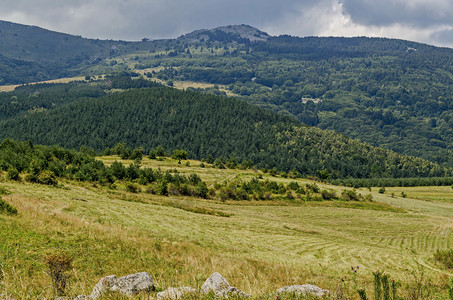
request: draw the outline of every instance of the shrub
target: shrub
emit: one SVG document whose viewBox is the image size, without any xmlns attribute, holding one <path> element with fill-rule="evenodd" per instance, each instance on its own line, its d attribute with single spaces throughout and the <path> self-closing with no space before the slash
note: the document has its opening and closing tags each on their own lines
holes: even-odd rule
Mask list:
<svg viewBox="0 0 453 300">
<path fill-rule="evenodd" d="M 363 200 L 371 202 L 373 201 L 373 198 L 371 194 L 369 194 L 365 196 L 364 195 Z"/>
<path fill-rule="evenodd" d="M 46 258 L 45 262 L 48 267 L 48 273 L 51 277 L 53 286 L 57 295 L 60 296 L 65 296 L 65 291 L 67 284 L 67 280 L 70 276 L 66 274 L 72 267 L 72 263 L 73 259 L 65 254 L 53 254 L 55 255 L 50 255 Z"/>
<path fill-rule="evenodd" d="M 234 189 L 230 187 L 222 187 L 220 191 L 223 198 L 229 199 L 236 200 L 237 198 L 236 194 Z"/>
<path fill-rule="evenodd" d="M 9 204 L 9 203 L 5 201 L 0 197 L 0 214 L 12 215 L 16 215 L 17 213 L 17 209 Z"/>
<path fill-rule="evenodd" d="M 149 159 L 156 159 L 156 150 L 152 149 L 151 151 L 150 149 L 149 156 L 148 155 Z"/>
<path fill-rule="evenodd" d="M 188 179 L 190 183 L 190 184 L 195 185 L 199 184 L 201 181 L 202 183 L 202 181 L 199 175 L 193 173 L 189 175 Z"/>
<path fill-rule="evenodd" d="M 179 195 L 179 191 L 177 186 L 174 184 L 170 183 L 168 186 L 168 191 L 169 195 L 173 195 L 174 196 Z"/>
<path fill-rule="evenodd" d="M 451 249 L 452 250 L 439 251 L 438 249 L 436 253 L 434 253 L 434 260 L 440 263 L 449 269 L 453 269 L 453 250 Z"/>
<path fill-rule="evenodd" d="M 171 157 L 176 160 L 178 160 L 178 164 L 181 164 L 181 160 L 183 160 L 187 159 L 188 155 L 188 152 L 184 150 L 180 149 L 175 149 Z"/>
<path fill-rule="evenodd" d="M 320 191 L 320 189 L 316 183 L 312 183 L 314 184 L 306 184 L 306 189 L 309 190 L 310 190 L 315 193 L 319 193 Z"/>
<path fill-rule="evenodd" d="M 330 178 L 331 176 L 331 175 L 328 171 L 327 169 L 322 169 L 324 170 L 318 171 L 318 175 L 321 180 L 324 181 Z"/>
<path fill-rule="evenodd" d="M 348 201 L 359 201 L 360 199 L 360 195 L 355 192 L 357 191 L 351 190 L 343 190 L 341 195 L 342 195 L 343 198 Z"/>
<path fill-rule="evenodd" d="M 20 180 L 19 171 L 15 168 L 9 168 L 7 173 L 7 177 L 9 180 L 13 180 L 17 181 Z"/>
<path fill-rule="evenodd" d="M 151 185 L 146 188 L 146 193 L 153 194 L 154 194 L 154 195 L 158 193 L 157 190 L 157 189 L 156 185 Z"/>
<path fill-rule="evenodd" d="M 298 183 L 293 181 L 288 184 L 288 188 L 295 191 L 299 190 L 300 187 Z"/>
<path fill-rule="evenodd" d="M 218 195 L 221 201 L 224 202 L 228 199 L 228 196 L 224 191 L 220 191 Z"/>
<path fill-rule="evenodd" d="M 198 196 L 202 198 L 206 198 L 208 197 L 208 193 L 209 191 L 207 186 L 206 183 L 202 182 L 199 182 L 196 187 L 196 191 L 197 195 Z"/>
<path fill-rule="evenodd" d="M 325 200 L 331 200 L 337 197 L 336 196 L 336 195 L 334 191 L 324 190 L 322 190 L 321 193 L 322 198 Z"/>
<path fill-rule="evenodd" d="M 127 192 L 136 193 L 138 193 L 139 189 L 137 185 L 133 183 L 129 182 L 127 183 L 126 183 L 125 187 Z"/>
<path fill-rule="evenodd" d="M 37 182 L 41 184 L 52 185 L 57 185 L 58 183 L 57 179 L 56 179 L 55 175 L 52 171 L 44 170 L 46 171 L 42 171 L 37 177 Z"/>
<path fill-rule="evenodd" d="M 164 148 L 160 145 L 158 146 L 154 149 L 154 151 L 156 156 L 165 156 L 165 152 Z"/>
<path fill-rule="evenodd" d="M 30 174 L 26 174 L 25 179 L 25 181 L 30 182 L 37 182 L 37 175 L 36 175 L 32 173 L 28 173 Z"/>
<path fill-rule="evenodd" d="M 288 190 L 286 196 L 287 198 L 292 200 L 293 198 L 294 200 L 294 194 L 293 196 L 292 191 Z"/>
<path fill-rule="evenodd" d="M 385 187 L 380 187 L 382 188 L 379 188 L 378 192 L 381 194 L 384 194 L 386 190 Z"/>
<path fill-rule="evenodd" d="M 168 196 L 168 190 L 167 183 L 164 181 L 163 181 L 158 185 L 157 190 L 158 194 L 166 196 Z"/>
</svg>

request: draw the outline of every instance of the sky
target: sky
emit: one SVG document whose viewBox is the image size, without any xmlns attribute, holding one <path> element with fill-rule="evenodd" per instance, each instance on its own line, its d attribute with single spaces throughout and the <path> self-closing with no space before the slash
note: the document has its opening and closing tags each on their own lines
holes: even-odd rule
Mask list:
<svg viewBox="0 0 453 300">
<path fill-rule="evenodd" d="M 156 39 L 167 38 L 174 38 L 198 29 L 209 29 L 225 25 L 248 24 L 273 35 L 288 34 L 295 36 L 363 36 L 397 38 L 453 48 L 453 0 L 273 0 L 53 0 L 2 0 L 0 4 L 0 20 L 9 21 L 29 25 L 34 25 L 52 30 L 90 38 L 109 39 L 135 41 L 144 38 Z"/>
</svg>

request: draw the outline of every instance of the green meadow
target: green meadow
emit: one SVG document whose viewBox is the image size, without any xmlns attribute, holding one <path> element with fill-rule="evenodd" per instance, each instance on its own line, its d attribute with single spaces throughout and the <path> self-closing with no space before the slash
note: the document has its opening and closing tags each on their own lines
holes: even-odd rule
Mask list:
<svg viewBox="0 0 453 300">
<path fill-rule="evenodd" d="M 46 256 L 61 253 L 74 258 L 67 289 L 67 295 L 90 294 L 93 287 L 101 277 L 113 274 L 120 276 L 145 271 L 153 276 L 158 291 L 174 286 L 191 286 L 199 289 L 212 272 L 219 272 L 233 285 L 259 299 L 272 299 L 275 289 L 288 285 L 310 283 L 331 291 L 331 299 L 360 299 L 354 288 L 364 287 L 371 298 L 373 287 L 373 272 L 378 269 L 387 273 L 401 284 L 398 294 L 405 299 L 444 299 L 448 298 L 446 287 L 453 272 L 435 261 L 433 257 L 437 250 L 445 251 L 453 248 L 453 189 L 449 187 L 389 187 L 382 195 L 376 188 L 356 190 L 359 194 L 372 196 L 372 202 L 335 200 L 323 201 L 304 201 L 300 198 L 286 199 L 275 197 L 269 200 L 226 200 L 200 199 L 193 197 L 154 195 L 146 192 L 146 186 L 139 185 L 138 193 L 127 192 L 122 183 L 118 181 L 114 186 L 61 180 L 56 187 L 25 182 L 8 181 L 3 173 L 0 184 L 3 199 L 18 209 L 18 214 L 11 216 L 0 214 L 0 293 L 21 299 L 51 298 L 54 294 L 45 263 Z M 296 180 L 300 185 L 314 183 L 310 180 L 273 177 L 258 170 L 217 169 L 206 163 L 203 168 L 200 161 L 184 161 L 180 165 L 176 160 L 165 158 L 161 160 L 144 159 L 141 165 L 146 168 L 177 169 L 180 174 L 198 174 L 209 186 L 238 179 L 246 181 L 257 176 L 286 184 Z M 347 188 L 316 182 L 321 188 L 334 191 L 338 194 Z M 107 166 L 119 157 L 101 157 Z M 360 266 L 357 273 L 352 272 L 351 267 Z M 422 291 L 416 295 L 415 289 L 420 286 Z M 122 161 L 126 166 L 132 161 Z"/>
</svg>

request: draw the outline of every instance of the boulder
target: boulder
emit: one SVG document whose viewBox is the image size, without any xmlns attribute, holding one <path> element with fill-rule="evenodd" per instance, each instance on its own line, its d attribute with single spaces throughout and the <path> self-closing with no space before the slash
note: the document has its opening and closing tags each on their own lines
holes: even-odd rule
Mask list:
<svg viewBox="0 0 453 300">
<path fill-rule="evenodd" d="M 286 286 L 281 288 L 277 290 L 277 294 L 288 293 L 293 293 L 296 295 L 307 295 L 321 297 L 329 293 L 329 291 L 328 290 L 324 290 L 314 285 L 309 284 L 305 284 L 303 285 L 298 285 Z"/>
<path fill-rule="evenodd" d="M 110 289 L 112 291 L 116 291 L 128 296 L 134 296 L 142 292 L 149 292 L 154 289 L 153 279 L 152 279 L 151 275 L 145 272 L 138 273 L 129 275 L 118 278 L 116 282 Z"/>
<path fill-rule="evenodd" d="M 214 272 L 205 282 L 201 288 L 201 293 L 207 294 L 212 291 L 214 292 L 216 298 L 223 297 L 228 299 L 228 295 L 233 295 L 243 297 L 251 297 L 246 293 L 241 291 L 235 287 L 230 286 L 227 280 L 223 277 L 217 272 Z"/>
<path fill-rule="evenodd" d="M 118 278 L 114 275 L 107 276 L 100 279 L 94 288 L 91 294 L 87 299 L 98 299 L 104 294 L 110 291 L 114 292 L 118 292 L 125 295 L 130 296 L 134 296 L 143 291 L 148 292 L 154 289 L 153 278 L 146 272 L 137 273 L 129 275 Z"/>
<path fill-rule="evenodd" d="M 93 289 L 92 294 L 91 292 L 90 298 L 94 299 L 98 299 L 99 298 L 104 294 L 109 291 L 112 287 L 116 285 L 118 278 L 114 275 L 109 275 L 111 276 L 107 276 L 100 279 Z"/>
<path fill-rule="evenodd" d="M 157 298 L 158 300 L 171 299 L 184 299 L 185 296 L 191 295 L 195 295 L 199 292 L 197 290 L 191 287 L 176 287 L 178 288 L 169 287 L 168 289 L 164 291 L 157 294 Z"/>
<path fill-rule="evenodd" d="M 217 272 L 215 272 L 205 281 L 201 288 L 201 292 L 207 295 L 210 291 L 214 291 L 214 293 L 220 292 L 224 290 L 228 289 L 231 287 L 227 280 L 221 275 Z"/>
</svg>

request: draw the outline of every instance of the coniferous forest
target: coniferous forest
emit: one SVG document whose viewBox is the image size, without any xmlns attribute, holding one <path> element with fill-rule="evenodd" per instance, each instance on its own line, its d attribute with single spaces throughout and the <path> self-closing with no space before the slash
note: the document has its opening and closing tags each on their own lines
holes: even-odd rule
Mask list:
<svg viewBox="0 0 453 300">
<path fill-rule="evenodd" d="M 403 156 L 391 151 L 377 148 L 337 133 L 304 125 L 294 118 L 256 107 L 241 100 L 158 86 L 138 89 L 124 89 L 130 84 L 137 85 L 141 82 L 123 76 L 94 84 L 86 83 L 32 85 L 19 88 L 14 92 L 1 94 L 0 129 L 0 139 L 11 138 L 40 144 L 53 145 L 74 149 L 89 147 L 99 153 L 121 142 L 132 148 L 143 147 L 146 153 L 160 145 L 167 150 L 185 149 L 191 157 L 200 159 L 210 157 L 239 162 L 248 161 L 260 168 L 274 168 L 284 171 L 296 171 L 301 174 L 317 176 L 320 171 L 326 170 L 332 178 L 435 177 L 451 175 L 452 170 L 416 157 Z M 158 85 L 145 80 L 144 85 Z M 123 89 L 111 89 L 120 85 Z"/>
<path fill-rule="evenodd" d="M 348 144 L 348 151 L 355 151 L 364 145 L 357 141 L 353 142 L 340 135 L 303 126 L 299 123 L 333 131 L 400 154 L 419 157 L 448 168 L 453 166 L 452 66 L 453 50 L 402 40 L 359 37 L 355 38 L 335 38 L 272 36 L 246 25 L 194 32 L 175 39 L 134 42 L 93 40 L 7 22 L 0 22 L 1 37 L 0 80 L 1 84 L 22 83 L 82 74 L 88 79 L 107 74 L 119 74 L 97 84 L 86 85 L 75 83 L 60 85 L 21 86 L 12 93 L 0 94 L 1 136 L 73 148 L 83 144 L 100 151 L 119 142 L 125 142 L 131 147 L 142 146 L 148 149 L 160 144 L 170 149 L 186 148 L 192 157 L 200 158 L 209 155 L 230 159 L 252 161 L 261 167 L 277 167 L 283 170 L 295 169 L 304 174 L 313 174 L 325 168 L 331 170 L 333 178 L 348 177 L 392 177 L 437 176 L 445 171 L 433 171 L 431 167 L 408 171 L 404 164 L 394 161 L 395 165 L 386 165 L 386 159 L 395 154 L 385 151 L 374 159 L 363 158 L 371 153 L 350 157 L 344 147 L 337 153 L 329 148 L 335 143 Z M 156 80 L 162 83 L 189 82 L 212 84 L 212 88 L 191 88 L 203 93 L 222 95 L 226 93 L 281 115 L 277 116 L 249 106 L 239 114 L 225 112 L 246 104 L 233 99 L 229 105 L 224 98 L 207 98 L 198 94 L 164 90 L 132 91 L 118 94 L 113 91 L 156 86 Z M 198 113 L 190 109 L 191 105 L 181 99 L 185 97 L 218 104 L 206 111 L 202 106 Z M 237 122 L 240 116 L 251 119 L 243 128 L 230 129 L 226 124 Z M 162 93 L 162 112 L 155 108 L 155 93 Z M 254 32 L 255 41 L 241 36 L 241 31 Z M 306 135 L 323 136 L 314 143 Z M 418 159 L 404 157 L 412 162 Z"/>
</svg>

